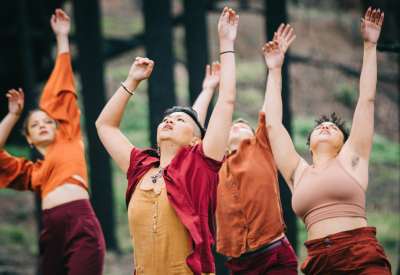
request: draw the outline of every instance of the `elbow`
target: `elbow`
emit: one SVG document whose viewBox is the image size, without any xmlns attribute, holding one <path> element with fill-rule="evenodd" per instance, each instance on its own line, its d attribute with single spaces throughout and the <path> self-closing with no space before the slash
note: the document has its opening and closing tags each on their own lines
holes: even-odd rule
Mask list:
<svg viewBox="0 0 400 275">
<path fill-rule="evenodd" d="M 101 118 L 98 118 L 95 123 L 95 125 L 98 131 L 99 129 L 100 128 L 102 127 L 102 123 L 100 119 Z"/>
</svg>

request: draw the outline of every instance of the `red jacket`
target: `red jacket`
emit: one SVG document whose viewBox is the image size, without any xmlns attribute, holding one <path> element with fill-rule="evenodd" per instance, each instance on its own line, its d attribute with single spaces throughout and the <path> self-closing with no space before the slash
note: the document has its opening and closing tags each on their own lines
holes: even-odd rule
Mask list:
<svg viewBox="0 0 400 275">
<path fill-rule="evenodd" d="M 172 161 L 163 171 L 163 175 L 165 182 L 167 191 L 168 199 L 186 228 L 188 229 L 191 246 L 191 252 L 186 261 L 194 275 L 199 275 L 203 272 L 215 273 L 215 265 L 211 250 L 215 242 L 215 236 L 214 217 L 216 208 L 217 190 L 218 180 L 219 182 L 218 172 L 224 161 L 217 161 L 205 155 L 203 151 L 202 142 L 195 146 L 188 146 L 182 147 Z M 156 151 L 152 149 L 142 150 L 135 148 L 131 151 L 130 166 L 127 173 L 128 185 L 126 196 L 126 203 L 127 207 L 137 184 L 147 171 L 155 164 L 159 164 L 159 158 Z"/>
</svg>

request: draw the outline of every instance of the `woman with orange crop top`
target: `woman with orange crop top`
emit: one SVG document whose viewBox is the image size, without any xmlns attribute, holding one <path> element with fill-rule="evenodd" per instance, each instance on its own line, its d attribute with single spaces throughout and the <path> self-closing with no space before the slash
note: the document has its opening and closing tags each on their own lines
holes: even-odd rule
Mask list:
<svg viewBox="0 0 400 275">
<path fill-rule="evenodd" d="M 364 54 L 362 71 L 360 81 L 360 95 L 354 116 L 351 135 L 343 121 L 334 114 L 330 118 L 323 114 L 309 136 L 310 151 L 314 163 L 310 166 L 296 151 L 288 133 L 282 124 L 281 72 L 284 56 L 279 41 L 269 42 L 263 49 L 269 71 L 267 87 L 266 112 L 266 119 L 272 150 L 277 166 L 293 193 L 292 201 L 293 209 L 305 224 L 308 232 L 308 240 L 305 244 L 309 256 L 303 263 L 301 269 L 305 274 L 391 274 L 391 266 L 382 247 L 376 239 L 376 229 L 367 225 L 365 209 L 365 193 L 368 183 L 368 167 L 374 132 L 374 102 L 377 79 L 377 66 L 376 45 L 379 37 L 384 15 L 379 9 L 372 11 L 370 7 L 361 23 L 361 32 L 364 42 Z"/>
<path fill-rule="evenodd" d="M 34 163 L 23 158 L 15 158 L 2 149 L 11 130 L 21 115 L 24 103 L 24 95 L 22 89 L 17 90 L 10 90 L 7 96 L 9 100 L 9 114 L 0 122 L 0 188 L 9 188 L 17 190 L 30 190 L 41 196 L 43 212 L 43 229 L 39 238 L 39 246 L 41 257 L 41 267 L 43 275 L 78 274 L 102 274 L 103 264 L 105 253 L 105 243 L 101 228 L 89 201 L 86 164 L 80 122 L 80 111 L 77 105 L 77 95 L 75 89 L 74 80 L 69 51 L 68 35 L 70 28 L 70 18 L 59 8 L 51 18 L 51 25 L 57 37 L 58 55 L 54 69 L 43 91 L 38 109 L 31 111 L 25 121 L 23 131 L 30 146 L 35 146 L 44 157 L 44 161 L 38 160 Z"/>
</svg>

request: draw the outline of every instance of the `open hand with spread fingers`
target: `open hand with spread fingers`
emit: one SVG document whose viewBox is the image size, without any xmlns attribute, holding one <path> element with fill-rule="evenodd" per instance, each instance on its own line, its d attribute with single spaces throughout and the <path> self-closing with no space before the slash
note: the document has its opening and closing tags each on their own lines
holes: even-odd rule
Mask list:
<svg viewBox="0 0 400 275">
<path fill-rule="evenodd" d="M 214 90 L 218 87 L 220 80 L 220 63 L 217 61 L 212 63 L 212 66 L 208 65 L 206 67 L 206 75 L 204 79 L 202 87 L 204 91 L 206 89 L 210 89 Z"/>
<path fill-rule="evenodd" d="M 135 81 L 139 82 L 143 80 L 148 78 L 152 72 L 152 71 L 154 67 L 154 61 L 150 60 L 147 58 L 137 57 L 135 61 L 130 70 L 129 74 Z"/>
<path fill-rule="evenodd" d="M 293 29 L 292 27 L 291 29 L 289 24 L 286 25 L 286 28 L 284 23 L 282 23 L 278 29 L 277 32 L 275 32 L 273 40 L 275 42 L 276 40 L 279 44 L 284 55 L 286 53 L 289 47 L 293 42 L 296 38 L 296 35 L 293 35 Z"/>
<path fill-rule="evenodd" d="M 234 41 L 236 37 L 238 24 L 239 22 L 239 16 L 235 15 L 235 11 L 226 7 L 225 7 L 221 15 L 218 26 L 218 31 L 220 40 Z"/>
<path fill-rule="evenodd" d="M 383 11 L 382 14 L 379 8 L 378 10 L 374 9 L 371 13 L 371 6 L 367 11 L 365 15 L 365 19 L 361 18 L 362 23 L 361 26 L 361 31 L 362 37 L 365 43 L 369 43 L 376 44 L 379 38 L 381 30 L 381 27 L 384 19 L 384 15 Z"/>
<path fill-rule="evenodd" d="M 284 55 L 283 51 L 278 42 L 279 41 L 273 41 L 275 42 L 270 42 L 265 45 L 262 50 L 263 50 L 263 55 L 264 53 L 266 63 L 269 70 L 277 69 L 281 69 L 284 59 Z"/>
<path fill-rule="evenodd" d="M 19 116 L 21 115 L 23 110 L 24 104 L 24 94 L 22 88 L 19 88 L 18 91 L 14 89 L 8 91 L 8 92 L 6 95 L 7 99 L 8 97 L 9 105 L 9 113 Z"/>
<path fill-rule="evenodd" d="M 50 20 L 52 29 L 57 36 L 60 35 L 64 35 L 68 36 L 69 32 L 70 32 L 71 22 L 70 18 L 69 18 L 65 12 L 60 9 L 56 9 Z"/>
</svg>

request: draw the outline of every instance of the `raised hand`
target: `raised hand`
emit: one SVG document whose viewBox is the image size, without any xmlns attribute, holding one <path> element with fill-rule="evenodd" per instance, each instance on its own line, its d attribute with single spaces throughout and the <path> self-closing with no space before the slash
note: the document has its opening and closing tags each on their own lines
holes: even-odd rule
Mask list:
<svg viewBox="0 0 400 275">
<path fill-rule="evenodd" d="M 292 36 L 293 32 L 293 30 L 288 23 L 285 28 L 285 24 L 282 23 L 275 34 L 274 35 L 273 41 L 277 41 L 279 44 L 284 55 L 286 53 L 289 47 L 293 42 L 296 38 L 296 34 Z"/>
<path fill-rule="evenodd" d="M 218 31 L 220 40 L 223 40 L 234 41 L 236 37 L 238 24 L 239 20 L 239 16 L 237 14 L 235 17 L 235 12 L 231 9 L 229 9 L 225 7 L 221 15 L 218 26 Z"/>
<path fill-rule="evenodd" d="M 137 57 L 135 61 L 130 70 L 129 74 L 135 81 L 139 82 L 149 77 L 154 67 L 154 63 L 153 61 L 146 58 Z"/>
<path fill-rule="evenodd" d="M 68 36 L 70 30 L 71 22 L 70 18 L 69 18 L 65 12 L 60 9 L 56 9 L 50 20 L 52 29 L 57 36 L 61 35 L 66 36 Z"/>
<path fill-rule="evenodd" d="M 262 50 L 265 57 L 265 59 L 268 69 L 271 70 L 278 68 L 280 69 L 282 67 L 284 59 L 284 53 L 282 48 L 279 44 L 278 41 L 273 41 L 275 42 L 270 42 L 265 45 Z"/>
<path fill-rule="evenodd" d="M 375 44 L 377 44 L 380 35 L 381 29 L 382 24 L 384 19 L 384 15 L 383 11 L 382 14 L 379 8 L 378 10 L 374 9 L 371 14 L 371 6 L 367 11 L 365 15 L 365 19 L 361 18 L 362 23 L 361 26 L 361 32 L 363 40 L 367 43 L 369 42 Z"/>
<path fill-rule="evenodd" d="M 213 62 L 212 65 L 212 69 L 209 64 L 206 67 L 206 75 L 204 79 L 202 87 L 204 89 L 202 90 L 211 89 L 214 91 L 218 86 L 220 81 L 220 63 L 218 62 Z"/>
<path fill-rule="evenodd" d="M 9 90 L 6 96 L 8 98 L 9 102 L 9 113 L 19 116 L 20 116 L 23 110 L 24 104 L 24 94 L 22 88 L 19 88 L 17 92 L 15 89 Z"/>
</svg>

